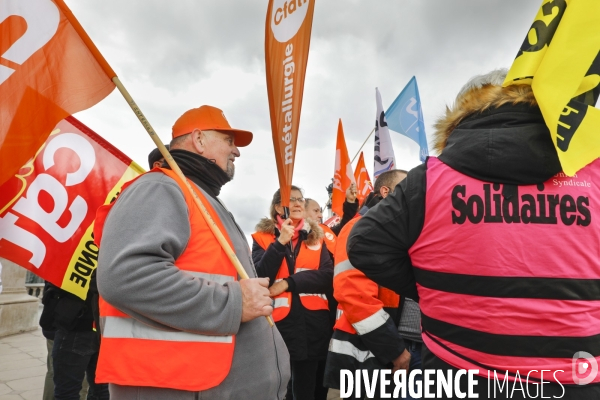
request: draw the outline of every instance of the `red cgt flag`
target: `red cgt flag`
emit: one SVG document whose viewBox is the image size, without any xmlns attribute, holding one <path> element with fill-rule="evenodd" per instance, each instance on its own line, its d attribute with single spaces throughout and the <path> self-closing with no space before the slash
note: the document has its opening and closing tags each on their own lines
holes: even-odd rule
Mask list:
<svg viewBox="0 0 600 400">
<path fill-rule="evenodd" d="M 373 185 L 365 165 L 363 153 L 361 151 L 354 174 L 355 179 L 357 187 L 357 199 L 361 205 L 367 195 L 373 191 Z"/>
<path fill-rule="evenodd" d="M 76 112 L 89 108 L 107 96 L 116 87 L 111 80 L 116 75 L 108 65 L 62 0 L 1 0 L 0 6 L 0 185 L 15 174 L 23 164 L 33 156 L 59 121 Z"/>
<path fill-rule="evenodd" d="M 57 125 L 35 156 L 10 179 L 0 186 L 0 256 L 18 264 L 46 280 L 82 298 L 86 296 L 92 271 L 96 268 L 98 250 L 93 240 L 93 225 L 97 208 L 113 199 L 123 184 L 144 171 L 129 158 L 73 117 L 68 117 Z"/>
<path fill-rule="evenodd" d="M 314 8 L 314 0 L 270 0 L 267 11 L 265 41 L 266 75 L 272 134 L 283 206 L 288 208 L 292 181 L 304 85 L 305 74 L 308 56 Z"/>
<path fill-rule="evenodd" d="M 332 209 L 338 216 L 342 216 L 343 212 L 343 205 L 345 198 L 345 193 L 350 184 L 355 182 L 355 178 L 353 172 L 351 162 L 348 154 L 341 118 L 338 125 L 336 148 L 334 179 L 332 195 Z"/>
</svg>

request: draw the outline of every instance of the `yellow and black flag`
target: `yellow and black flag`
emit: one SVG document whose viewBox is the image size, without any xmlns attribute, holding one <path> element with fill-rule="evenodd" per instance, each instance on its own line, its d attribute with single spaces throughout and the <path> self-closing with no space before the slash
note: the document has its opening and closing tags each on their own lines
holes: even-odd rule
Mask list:
<svg viewBox="0 0 600 400">
<path fill-rule="evenodd" d="M 514 84 L 530 84 L 552 137 L 564 172 L 570 176 L 600 156 L 600 110 L 594 107 L 600 93 L 600 0 L 544 0 L 509 72 L 503 86 Z"/>
</svg>

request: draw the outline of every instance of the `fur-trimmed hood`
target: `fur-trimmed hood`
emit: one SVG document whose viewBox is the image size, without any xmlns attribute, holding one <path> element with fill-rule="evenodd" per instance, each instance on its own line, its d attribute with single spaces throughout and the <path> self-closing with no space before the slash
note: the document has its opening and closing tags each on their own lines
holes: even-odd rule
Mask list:
<svg viewBox="0 0 600 400">
<path fill-rule="evenodd" d="M 308 246 L 317 245 L 324 236 L 324 232 L 318 224 L 311 220 L 305 219 L 304 221 L 304 225 L 302 229 L 305 233 L 302 236 L 306 237 L 305 241 Z M 277 237 L 279 236 L 279 231 L 276 227 L 274 221 L 270 218 L 265 218 L 261 219 L 255 227 L 256 231 L 264 233 L 273 234 Z"/>
<path fill-rule="evenodd" d="M 537 103 L 530 85 L 512 85 L 505 88 L 493 85 L 486 85 L 479 89 L 473 89 L 458 97 L 455 102 L 451 107 L 446 107 L 446 114 L 437 119 L 435 126 L 433 148 L 436 154 L 440 154 L 446 146 L 448 138 L 451 134 L 464 119 L 472 114 L 479 113 L 489 109 L 493 109 L 506 104 L 525 104 L 536 107 Z"/>
<path fill-rule="evenodd" d="M 560 171 L 561 167 L 548 129 L 529 85 L 515 85 L 504 87 L 489 84 L 468 91 L 460 95 L 453 106 L 446 109 L 446 113 L 436 122 L 433 147 L 441 160 L 456 170 L 474 178 L 490 182 L 510 184 L 535 184 L 544 182 Z"/>
</svg>

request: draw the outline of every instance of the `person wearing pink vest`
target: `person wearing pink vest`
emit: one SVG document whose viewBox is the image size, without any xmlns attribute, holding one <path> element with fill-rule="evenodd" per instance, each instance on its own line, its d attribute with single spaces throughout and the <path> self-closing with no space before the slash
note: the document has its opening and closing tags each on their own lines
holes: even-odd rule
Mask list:
<svg viewBox="0 0 600 400">
<path fill-rule="evenodd" d="M 582 399 L 600 398 L 600 376 L 597 372 L 600 359 L 600 225 L 595 204 L 600 198 L 600 161 L 593 162 L 569 178 L 563 173 L 548 130 L 529 84 L 501 87 L 507 70 L 497 70 L 470 80 L 459 93 L 454 104 L 436 124 L 435 145 L 439 157 L 429 157 L 425 163 L 413 169 L 393 193 L 366 214 L 354 227 L 348 241 L 348 256 L 352 265 L 378 284 L 419 301 L 422 315 L 422 368 L 447 370 L 478 369 L 475 391 L 482 398 L 536 398 L 543 398 Z M 464 392 L 468 389 L 465 375 L 459 383 Z M 442 390 L 443 398 L 454 398 Z"/>
</svg>

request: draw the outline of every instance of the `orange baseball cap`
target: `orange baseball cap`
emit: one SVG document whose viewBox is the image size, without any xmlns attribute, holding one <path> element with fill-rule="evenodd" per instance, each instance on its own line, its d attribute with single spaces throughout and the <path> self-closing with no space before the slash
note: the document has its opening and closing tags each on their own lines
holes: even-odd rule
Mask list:
<svg viewBox="0 0 600 400">
<path fill-rule="evenodd" d="M 244 147 L 250 144 L 253 138 L 253 134 L 248 131 L 231 128 L 222 111 L 218 108 L 206 105 L 203 105 L 198 108 L 194 108 L 187 111 L 177 119 L 172 128 L 172 139 L 191 133 L 194 129 L 205 130 L 213 130 L 230 133 L 234 134 L 234 142 L 237 147 Z"/>
</svg>

